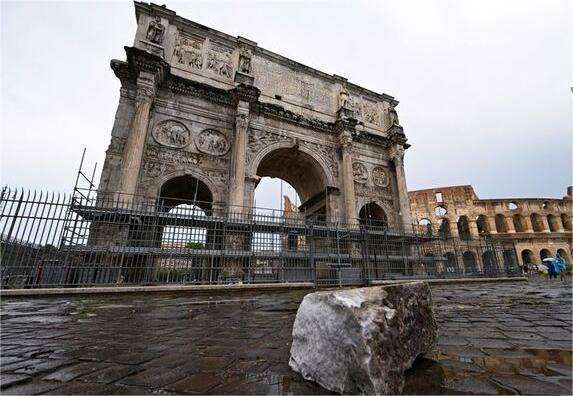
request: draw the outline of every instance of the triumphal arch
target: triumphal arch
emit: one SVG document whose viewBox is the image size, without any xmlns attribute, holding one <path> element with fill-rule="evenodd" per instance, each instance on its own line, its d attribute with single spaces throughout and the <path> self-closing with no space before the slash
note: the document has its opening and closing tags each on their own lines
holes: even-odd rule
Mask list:
<svg viewBox="0 0 573 396">
<path fill-rule="evenodd" d="M 386 94 L 379 94 L 351 83 L 344 77 L 327 74 L 269 51 L 242 37 L 234 37 L 183 18 L 164 6 L 135 2 L 137 29 L 133 45 L 126 48 L 127 61 L 111 60 L 111 67 L 121 83 L 119 103 L 98 190 L 120 192 L 127 202 L 141 196 L 194 199 L 213 213 L 242 212 L 253 206 L 254 190 L 262 176 L 278 177 L 293 185 L 301 199 L 299 210 L 309 218 L 317 217 L 353 224 L 370 218 L 385 221 L 390 228 L 399 229 L 410 226 L 411 222 L 404 170 L 404 151 L 409 146 L 396 112 L 397 100 Z"/>
</svg>

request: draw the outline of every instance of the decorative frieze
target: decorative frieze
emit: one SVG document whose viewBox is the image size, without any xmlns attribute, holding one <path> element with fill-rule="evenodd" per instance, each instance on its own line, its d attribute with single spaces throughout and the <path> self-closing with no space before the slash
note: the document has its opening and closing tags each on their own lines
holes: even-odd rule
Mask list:
<svg viewBox="0 0 573 396">
<path fill-rule="evenodd" d="M 390 184 L 390 175 L 383 167 L 377 166 L 373 168 L 372 173 L 372 183 L 376 186 L 384 188 L 388 187 Z"/>
</svg>

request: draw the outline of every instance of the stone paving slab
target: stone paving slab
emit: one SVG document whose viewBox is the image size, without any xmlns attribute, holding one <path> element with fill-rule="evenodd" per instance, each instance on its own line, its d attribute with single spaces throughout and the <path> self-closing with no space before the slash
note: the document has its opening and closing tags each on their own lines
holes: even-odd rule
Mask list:
<svg viewBox="0 0 573 396">
<path fill-rule="evenodd" d="M 317 385 L 304 380 L 288 367 L 292 325 L 300 301 L 309 290 L 265 291 L 201 295 L 161 294 L 138 294 L 74 296 L 56 296 L 48 298 L 3 298 L 0 307 L 1 345 L 0 362 L 2 394 L 322 394 L 329 393 Z M 418 361 L 408 373 L 405 392 L 413 394 L 519 394 L 573 394 L 571 373 L 572 365 L 571 286 L 542 280 L 535 282 L 432 285 L 435 310 L 441 331 L 434 353 Z"/>
</svg>

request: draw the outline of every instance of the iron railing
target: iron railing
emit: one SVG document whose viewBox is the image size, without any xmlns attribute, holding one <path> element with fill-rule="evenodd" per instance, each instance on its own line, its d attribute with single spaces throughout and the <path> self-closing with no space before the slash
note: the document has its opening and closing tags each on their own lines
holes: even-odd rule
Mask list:
<svg viewBox="0 0 573 396">
<path fill-rule="evenodd" d="M 391 230 L 384 223 L 352 224 L 317 219 L 300 213 L 254 208 L 231 208 L 209 202 L 181 201 L 170 198 L 149 198 L 91 191 L 84 193 L 77 191 L 72 195 L 43 193 L 3 188 L 0 199 L 0 280 L 2 288 L 67 287 L 109 285 L 272 283 L 308 282 L 317 285 L 366 285 L 380 280 L 506 276 L 520 274 L 513 243 L 484 238 L 472 240 L 446 239 L 425 226 L 408 230 Z"/>
</svg>

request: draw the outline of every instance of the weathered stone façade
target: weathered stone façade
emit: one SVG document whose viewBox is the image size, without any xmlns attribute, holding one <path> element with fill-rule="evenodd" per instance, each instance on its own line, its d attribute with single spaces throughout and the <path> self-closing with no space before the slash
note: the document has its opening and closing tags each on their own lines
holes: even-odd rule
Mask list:
<svg viewBox="0 0 573 396">
<path fill-rule="evenodd" d="M 572 238 L 573 187 L 568 187 L 566 196 L 561 199 L 547 198 L 521 198 L 479 199 L 471 185 L 433 188 L 408 192 L 412 216 L 414 221 L 422 225 L 430 225 L 439 227 L 442 233 L 466 240 L 477 239 L 479 235 L 487 235 L 493 238 L 512 240 L 515 244 L 519 263 L 540 263 L 543 258 L 550 257 L 559 252 L 570 264 L 573 245 Z M 464 254 L 464 261 L 473 254 L 479 263 L 480 257 L 472 252 L 469 244 L 468 255 Z"/>
<path fill-rule="evenodd" d="M 253 205 L 254 190 L 262 176 L 278 177 L 290 183 L 302 199 L 299 210 L 309 216 L 356 223 L 359 217 L 385 221 L 390 227 L 398 229 L 411 223 L 403 162 L 404 150 L 409 147 L 395 109 L 398 103 L 392 96 L 376 93 L 348 82 L 346 78 L 321 72 L 261 48 L 253 41 L 240 37 L 233 37 L 183 18 L 163 6 L 134 2 L 138 25 L 133 47 L 126 47 L 127 61 L 112 60 L 111 67 L 121 82 L 120 99 L 100 181 L 99 190 L 121 192 L 129 205 L 132 195 L 151 197 L 161 196 L 202 201 L 199 205 L 202 209 L 222 213 L 228 206 L 239 212 Z"/>
</svg>

